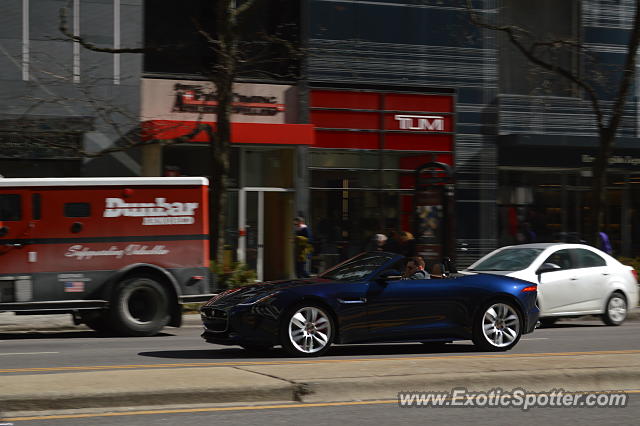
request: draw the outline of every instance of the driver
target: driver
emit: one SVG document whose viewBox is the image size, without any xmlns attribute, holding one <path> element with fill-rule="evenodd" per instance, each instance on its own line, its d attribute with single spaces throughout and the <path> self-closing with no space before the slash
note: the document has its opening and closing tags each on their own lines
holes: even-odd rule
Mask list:
<svg viewBox="0 0 640 426">
<path fill-rule="evenodd" d="M 402 278 L 403 279 L 417 280 L 420 279 L 430 279 L 429 275 L 425 270 L 425 262 L 423 258 L 419 256 L 412 257 L 408 258 Z"/>
</svg>

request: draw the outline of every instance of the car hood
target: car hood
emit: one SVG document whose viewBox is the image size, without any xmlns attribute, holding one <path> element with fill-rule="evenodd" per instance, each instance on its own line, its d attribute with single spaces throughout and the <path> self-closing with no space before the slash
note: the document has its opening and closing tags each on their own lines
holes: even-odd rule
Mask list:
<svg viewBox="0 0 640 426">
<path fill-rule="evenodd" d="M 332 283 L 333 281 L 321 278 L 309 278 L 305 279 L 297 279 L 274 281 L 259 283 L 230 289 L 218 294 L 209 300 L 204 306 L 210 306 L 223 304 L 227 306 L 238 303 L 276 291 L 280 291 L 296 287 L 305 286 L 328 283 Z"/>
<path fill-rule="evenodd" d="M 464 270 L 459 272 L 464 275 L 485 274 L 498 275 L 511 277 L 538 284 L 537 283 L 537 278 L 535 274 L 525 269 L 526 270 L 514 271 L 476 271 Z"/>
</svg>

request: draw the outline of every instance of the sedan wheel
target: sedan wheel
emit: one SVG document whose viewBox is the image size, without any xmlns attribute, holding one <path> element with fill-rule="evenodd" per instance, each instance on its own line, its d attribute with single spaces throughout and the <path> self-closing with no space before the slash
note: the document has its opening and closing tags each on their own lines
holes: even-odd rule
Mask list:
<svg viewBox="0 0 640 426">
<path fill-rule="evenodd" d="M 479 349 L 489 351 L 504 351 L 510 349 L 517 343 L 521 336 L 521 319 L 517 309 L 507 302 L 495 302 L 486 306 L 476 320 L 474 326 L 473 339 L 474 343 Z"/>
<path fill-rule="evenodd" d="M 326 352 L 329 348 L 333 340 L 334 334 L 334 326 L 332 316 L 327 313 L 325 309 L 314 305 L 304 304 L 306 305 L 299 305 L 291 311 L 290 315 L 286 317 L 281 334 L 282 346 L 286 351 L 295 356 L 318 356 Z"/>
<path fill-rule="evenodd" d="M 604 323 L 611 326 L 616 326 L 622 324 L 626 318 L 627 314 L 627 305 L 625 297 L 621 293 L 615 292 L 610 297 L 607 302 L 606 306 L 605 311 L 602 317 Z"/>
</svg>

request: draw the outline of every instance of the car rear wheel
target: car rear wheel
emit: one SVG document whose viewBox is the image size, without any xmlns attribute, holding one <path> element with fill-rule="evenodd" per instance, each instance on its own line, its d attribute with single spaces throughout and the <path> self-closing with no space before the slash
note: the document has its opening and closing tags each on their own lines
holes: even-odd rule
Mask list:
<svg viewBox="0 0 640 426">
<path fill-rule="evenodd" d="M 511 349 L 520 339 L 522 332 L 522 320 L 518 310 L 510 302 L 502 301 L 492 302 L 484 306 L 477 317 L 473 326 L 473 341 L 478 349 L 486 351 L 505 351 Z"/>
<path fill-rule="evenodd" d="M 603 322 L 607 325 L 613 326 L 617 326 L 623 323 L 627 316 L 627 304 L 625 296 L 619 292 L 614 292 L 609 298 L 606 304 L 605 311 L 602 317 Z"/>
<path fill-rule="evenodd" d="M 143 276 L 136 276 L 123 281 L 116 291 L 111 309 L 111 314 L 115 331 L 119 334 L 127 336 L 151 336 L 156 334 L 169 322 L 168 296 L 163 286 L 152 278 Z"/>
<path fill-rule="evenodd" d="M 333 319 L 326 308 L 313 304 L 305 303 L 294 306 L 284 318 L 280 335 L 283 348 L 291 355 L 304 357 L 319 356 L 325 353 L 330 347 L 333 341 L 335 333 L 335 327 Z"/>
</svg>

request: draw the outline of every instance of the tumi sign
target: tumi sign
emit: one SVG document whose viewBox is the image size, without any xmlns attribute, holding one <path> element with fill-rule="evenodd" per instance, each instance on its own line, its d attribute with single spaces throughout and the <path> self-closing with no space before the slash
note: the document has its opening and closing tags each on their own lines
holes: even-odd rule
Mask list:
<svg viewBox="0 0 640 426">
<path fill-rule="evenodd" d="M 445 120 L 444 116 L 418 115 L 395 115 L 394 119 L 399 122 L 399 128 L 402 130 L 431 131 L 445 131 Z"/>
</svg>

